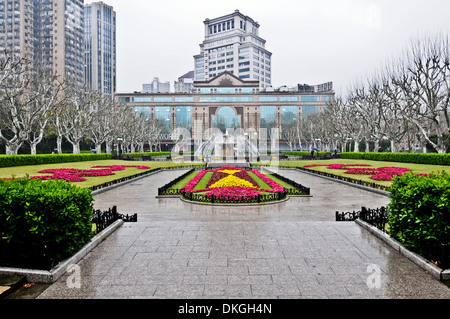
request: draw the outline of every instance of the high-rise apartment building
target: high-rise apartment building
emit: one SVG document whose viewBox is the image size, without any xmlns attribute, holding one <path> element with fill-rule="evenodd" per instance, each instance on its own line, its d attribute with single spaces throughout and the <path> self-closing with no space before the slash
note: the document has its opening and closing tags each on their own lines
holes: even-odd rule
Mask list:
<svg viewBox="0 0 450 319">
<path fill-rule="evenodd" d="M 199 45 L 201 50 L 200 54 L 194 56 L 195 78 L 196 81 L 205 81 L 213 78 L 226 71 L 245 81 L 259 81 L 259 87 L 263 88 L 271 85 L 271 59 L 272 53 L 265 48 L 266 41 L 259 36 L 259 24 L 251 18 L 242 14 L 237 9 L 234 13 L 213 19 L 206 19 L 204 22 L 204 31 L 205 37 L 203 43 Z"/>
<path fill-rule="evenodd" d="M 2 50 L 6 49 L 9 55 L 18 58 L 23 57 L 33 61 L 34 57 L 34 2 L 31 0 L 20 1 L 18 0 L 14 1 L 0 0 L 0 47 Z"/>
<path fill-rule="evenodd" d="M 27 58 L 37 67 L 44 67 L 65 79 L 80 85 L 84 83 L 84 8 L 83 0 L 0 0 L 0 47 L 6 48 L 11 56 Z"/>
<path fill-rule="evenodd" d="M 84 84 L 84 0 L 34 0 L 35 60 L 37 64 L 43 65 L 49 69 L 53 70 L 53 73 L 59 75 L 68 81 L 81 85 Z"/>
<path fill-rule="evenodd" d="M 86 64 L 85 73 L 86 85 L 88 89 L 95 90 L 103 94 L 112 96 L 116 91 L 116 14 L 112 7 L 102 2 L 94 2 L 96 3 L 86 4 L 85 9 L 85 58 Z"/>
</svg>

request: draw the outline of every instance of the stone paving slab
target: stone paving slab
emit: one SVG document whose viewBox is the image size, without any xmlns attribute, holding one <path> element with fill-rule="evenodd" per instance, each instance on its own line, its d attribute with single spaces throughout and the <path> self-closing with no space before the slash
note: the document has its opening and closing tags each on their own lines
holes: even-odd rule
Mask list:
<svg viewBox="0 0 450 319">
<path fill-rule="evenodd" d="M 119 212 L 126 214 L 138 213 L 138 222 L 124 224 L 78 263 L 80 271 L 80 288 L 71 288 L 72 274 L 66 274 L 42 293 L 38 299 L 83 298 L 246 298 L 342 298 L 355 299 L 378 298 L 392 299 L 413 298 L 450 298 L 450 289 L 354 222 L 334 222 L 335 210 L 359 210 L 361 206 L 378 207 L 389 203 L 387 197 L 299 172 L 279 171 L 283 175 L 311 188 L 312 197 L 302 198 L 296 197 L 279 204 L 249 207 L 218 207 L 188 204 L 176 198 L 166 199 L 156 198 L 157 188 L 183 173 L 183 171 L 159 173 L 95 196 L 95 207 L 102 210 L 117 204 Z"/>
</svg>

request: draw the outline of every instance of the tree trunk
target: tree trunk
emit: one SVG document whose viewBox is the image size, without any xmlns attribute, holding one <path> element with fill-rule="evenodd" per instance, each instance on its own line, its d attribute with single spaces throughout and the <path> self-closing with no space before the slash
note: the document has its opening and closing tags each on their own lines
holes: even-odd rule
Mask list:
<svg viewBox="0 0 450 319">
<path fill-rule="evenodd" d="M 62 137 L 63 136 L 59 135 L 57 137 L 57 150 L 58 154 L 62 154 Z"/>
<path fill-rule="evenodd" d="M 12 144 L 6 145 L 6 155 L 17 155 L 20 148 L 22 144 L 23 143 L 14 143 L 16 144 Z"/>
</svg>

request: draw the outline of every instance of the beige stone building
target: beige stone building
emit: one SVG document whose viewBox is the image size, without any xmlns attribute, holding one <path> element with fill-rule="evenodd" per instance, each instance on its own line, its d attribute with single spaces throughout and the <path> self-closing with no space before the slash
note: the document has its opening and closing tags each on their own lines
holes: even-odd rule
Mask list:
<svg viewBox="0 0 450 319">
<path fill-rule="evenodd" d="M 285 132 L 288 128 L 296 125 L 303 117 L 312 112 L 319 111 L 325 107 L 330 100 L 334 99 L 334 92 L 330 89 L 322 91 L 276 90 L 268 91 L 260 89 L 259 81 L 245 81 L 226 71 L 207 81 L 194 81 L 194 88 L 192 93 L 170 93 L 160 94 L 138 93 L 118 93 L 115 97 L 118 102 L 127 107 L 133 108 L 136 114 L 143 113 L 147 118 L 159 120 L 164 126 L 164 140 L 162 144 L 170 148 L 175 144 L 170 135 L 178 126 L 188 130 L 193 142 L 200 139 L 205 140 L 212 129 L 220 129 L 224 134 L 227 130 L 241 129 L 248 134 L 257 134 L 256 139 L 266 138 L 270 139 L 271 130 L 276 128 L 280 139 L 280 149 L 286 149 Z M 267 136 L 260 136 L 265 129 Z"/>
</svg>

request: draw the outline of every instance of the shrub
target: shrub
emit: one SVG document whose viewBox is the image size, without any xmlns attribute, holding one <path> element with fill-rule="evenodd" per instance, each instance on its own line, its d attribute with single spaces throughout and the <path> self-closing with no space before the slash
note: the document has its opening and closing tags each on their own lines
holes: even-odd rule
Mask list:
<svg viewBox="0 0 450 319">
<path fill-rule="evenodd" d="M 0 167 L 6 167 L 21 166 L 30 165 L 51 164 L 56 163 L 79 162 L 83 161 L 104 160 L 111 159 L 113 155 L 106 153 L 100 154 L 49 154 L 27 155 L 0 155 Z"/>
<path fill-rule="evenodd" d="M 0 265 L 11 263 L 16 266 L 20 265 L 28 268 L 51 268 L 54 264 L 71 255 L 77 251 L 90 240 L 92 232 L 91 220 L 93 211 L 93 198 L 90 190 L 73 186 L 69 183 L 62 180 L 51 180 L 45 181 L 38 179 L 26 179 L 0 180 Z M 46 262 L 52 260 L 51 265 Z"/>
<path fill-rule="evenodd" d="M 429 259 L 435 260 L 439 259 L 439 247 L 441 243 L 450 244 L 450 175 L 444 171 L 442 173 L 425 176 L 418 176 L 410 173 L 395 177 L 390 190 L 391 201 L 389 205 L 389 213 L 388 218 L 389 228 L 389 232 L 392 237 L 398 240 L 406 247 Z"/>
<path fill-rule="evenodd" d="M 134 152 L 132 153 L 124 153 L 121 155 L 131 155 L 134 157 L 139 158 L 143 156 L 144 154 L 149 156 L 152 157 L 166 157 L 171 155 L 171 152 Z"/>
<path fill-rule="evenodd" d="M 408 163 L 424 164 L 437 165 L 450 165 L 450 154 L 424 153 L 379 153 L 375 152 L 371 153 L 360 152 L 354 153 L 346 152 L 341 154 L 341 158 L 346 159 L 361 159 L 379 161 L 399 162 Z"/>
</svg>

